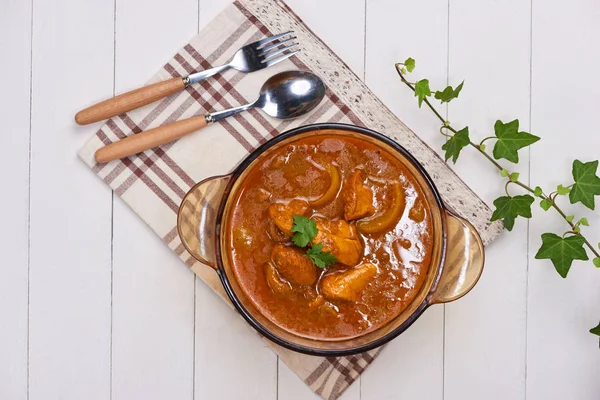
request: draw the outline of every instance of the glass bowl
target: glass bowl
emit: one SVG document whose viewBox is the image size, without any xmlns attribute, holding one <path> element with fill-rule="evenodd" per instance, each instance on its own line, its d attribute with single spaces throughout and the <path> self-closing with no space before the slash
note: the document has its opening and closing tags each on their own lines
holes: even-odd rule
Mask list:
<svg viewBox="0 0 600 400">
<path fill-rule="evenodd" d="M 480 278 L 484 263 L 484 248 L 478 233 L 469 222 L 459 217 L 445 206 L 431 178 L 415 158 L 396 142 L 377 132 L 356 126 L 326 123 L 304 126 L 286 132 L 268 141 L 246 157 L 231 174 L 207 178 L 191 188 L 183 200 L 178 213 L 178 231 L 184 247 L 195 258 L 216 271 L 227 294 L 236 308 L 246 321 L 263 336 L 284 347 L 302 353 L 321 356 L 339 356 L 360 353 L 383 345 L 403 332 L 431 305 L 453 301 L 467 294 Z M 433 231 L 433 253 L 424 283 L 413 301 L 400 313 L 385 324 L 360 336 L 344 339 L 316 339 L 299 336 L 279 326 L 262 314 L 248 297 L 238 283 L 232 268 L 230 255 L 223 252 L 229 239 L 228 225 L 237 192 L 252 166 L 278 149 L 304 137 L 316 135 L 339 135 L 367 141 L 378 146 L 398 159 L 413 174 L 424 193 L 431 212 Z"/>
</svg>

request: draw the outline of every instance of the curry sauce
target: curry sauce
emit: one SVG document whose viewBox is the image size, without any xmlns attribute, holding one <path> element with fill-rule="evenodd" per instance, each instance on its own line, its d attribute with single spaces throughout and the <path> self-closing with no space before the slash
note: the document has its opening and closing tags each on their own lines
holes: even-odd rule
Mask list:
<svg viewBox="0 0 600 400">
<path fill-rule="evenodd" d="M 298 335 L 320 339 L 350 338 L 380 327 L 407 307 L 417 294 L 427 274 L 432 254 L 433 238 L 431 214 L 426 198 L 416 180 L 397 158 L 375 145 L 359 139 L 330 135 L 321 135 L 300 139 L 278 149 L 254 163 L 237 192 L 229 224 L 230 239 L 228 245 L 235 277 L 247 296 L 260 311 L 277 325 Z M 294 215 L 302 215 L 315 221 L 318 231 L 311 245 L 319 244 L 336 257 L 337 262 L 320 269 L 306 255 L 306 249 L 293 245 L 291 231 Z"/>
</svg>

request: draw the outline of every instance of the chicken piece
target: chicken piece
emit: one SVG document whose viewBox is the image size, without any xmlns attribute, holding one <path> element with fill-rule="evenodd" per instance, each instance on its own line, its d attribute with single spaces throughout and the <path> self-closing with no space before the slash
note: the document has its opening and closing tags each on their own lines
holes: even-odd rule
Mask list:
<svg viewBox="0 0 600 400">
<path fill-rule="evenodd" d="M 323 244 L 322 252 L 330 252 L 337 258 L 338 262 L 348 266 L 354 266 L 359 262 L 363 254 L 363 246 L 359 239 L 355 225 L 342 220 L 332 221 L 317 217 L 315 219 L 318 232 L 313 241 L 314 244 Z"/>
<path fill-rule="evenodd" d="M 319 295 L 312 300 L 311 300 L 308 306 L 310 310 L 315 310 L 319 308 L 324 304 L 325 304 L 325 298 L 321 295 Z"/>
<path fill-rule="evenodd" d="M 413 206 L 409 212 L 409 218 L 418 223 L 422 222 L 425 218 L 426 213 L 425 208 L 424 201 L 420 198 L 415 201 L 415 202 Z"/>
<path fill-rule="evenodd" d="M 301 200 L 293 200 L 287 204 L 279 203 L 272 204 L 268 209 L 269 216 L 279 230 L 288 236 L 292 236 L 293 218 L 294 215 L 306 215 L 308 210 L 308 202 Z"/>
<path fill-rule="evenodd" d="M 290 236 L 280 230 L 275 223 L 270 217 L 266 222 L 267 226 L 266 230 L 268 235 L 272 240 L 276 242 L 281 243 L 289 242 L 290 240 Z"/>
<path fill-rule="evenodd" d="M 320 289 L 322 294 L 327 298 L 331 300 L 342 300 L 356 302 L 360 299 L 362 292 L 368 284 L 377 274 L 377 268 L 374 264 L 366 263 L 342 273 L 334 273 L 326 276 L 321 280 Z"/>
<path fill-rule="evenodd" d="M 270 262 L 266 262 L 264 269 L 265 268 L 266 279 L 268 284 L 276 295 L 287 296 L 292 292 L 292 288 L 289 282 L 282 279 L 274 265 Z"/>
<path fill-rule="evenodd" d="M 300 285 L 311 285 L 315 284 L 318 278 L 318 273 L 317 268 L 305 254 L 305 250 L 294 247 L 289 247 L 282 245 L 276 245 L 273 249 L 271 254 L 272 260 L 277 268 L 282 277 L 293 283 Z"/>
<path fill-rule="evenodd" d="M 344 218 L 349 221 L 366 217 L 374 214 L 375 209 L 372 203 L 373 199 L 373 195 L 372 190 L 364 186 L 365 176 L 361 170 L 355 170 L 348 179 L 345 184 L 342 196 L 344 201 Z"/>
</svg>

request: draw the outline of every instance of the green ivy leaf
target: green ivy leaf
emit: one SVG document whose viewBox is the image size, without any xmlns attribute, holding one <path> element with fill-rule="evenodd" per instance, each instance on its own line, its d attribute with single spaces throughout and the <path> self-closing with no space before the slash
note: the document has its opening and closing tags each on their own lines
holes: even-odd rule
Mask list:
<svg viewBox="0 0 600 400">
<path fill-rule="evenodd" d="M 588 225 L 589 227 L 589 220 L 588 222 L 587 218 L 584 217 L 580 219 L 578 223 L 582 225 L 587 227 Z"/>
<path fill-rule="evenodd" d="M 485 152 L 487 147 L 486 146 L 485 144 L 480 144 L 479 147 L 482 152 Z"/>
<path fill-rule="evenodd" d="M 420 108 L 422 104 L 422 103 L 427 96 L 431 96 L 431 91 L 429 86 L 429 82 L 427 79 L 423 79 L 415 83 L 415 96 L 419 97 L 418 98 L 418 103 Z"/>
<path fill-rule="evenodd" d="M 502 219 L 507 230 L 511 231 L 513 228 L 515 219 L 519 216 L 526 218 L 532 218 L 531 207 L 535 199 L 529 195 L 520 195 L 518 196 L 504 196 L 496 199 L 494 202 L 495 209 L 491 218 L 491 221 Z"/>
<path fill-rule="evenodd" d="M 463 87 L 464 83 L 464 81 L 455 88 L 457 89 L 453 89 L 452 86 L 448 86 L 442 91 L 436 91 L 434 96 L 436 99 L 441 100 L 441 103 L 448 102 L 458 97 Z"/>
<path fill-rule="evenodd" d="M 592 334 L 600 336 L 600 324 L 594 328 L 590 329 L 590 333 L 592 333 Z"/>
<path fill-rule="evenodd" d="M 575 217 L 572 215 L 570 215 L 565 218 L 568 222 L 572 222 L 573 221 Z"/>
<path fill-rule="evenodd" d="M 520 177 L 520 173 L 516 172 L 510 174 L 510 180 L 514 182 L 517 181 L 518 181 L 519 177 Z"/>
<path fill-rule="evenodd" d="M 550 259 L 553 263 L 555 268 L 561 277 L 566 278 L 573 261 L 576 260 L 581 260 L 585 261 L 589 259 L 584 247 L 585 239 L 578 235 L 564 238 L 552 233 L 544 233 L 542 236 L 542 245 L 535 257 L 537 259 Z"/>
<path fill-rule="evenodd" d="M 527 132 L 519 132 L 519 121 L 515 120 L 507 123 L 506 124 L 499 120 L 494 125 L 495 134 L 498 139 L 493 150 L 493 154 L 496 159 L 505 159 L 514 163 L 519 163 L 518 150 L 528 146 L 540 140 L 540 138 Z"/>
<path fill-rule="evenodd" d="M 576 159 L 573 164 L 572 174 L 575 182 L 570 193 L 570 202 L 573 204 L 580 202 L 590 209 L 595 210 L 595 195 L 600 195 L 600 178 L 596 174 L 598 166 L 598 160 L 586 163 L 584 163 Z"/>
<path fill-rule="evenodd" d="M 534 190 L 534 195 L 537 197 L 541 197 L 543 195 L 543 191 L 541 187 L 537 186 L 536 187 Z"/>
<path fill-rule="evenodd" d="M 552 206 L 552 204 L 551 200 L 547 199 L 543 199 L 540 203 L 540 206 L 544 211 L 548 211 Z"/>
<path fill-rule="evenodd" d="M 451 157 L 454 164 L 456 162 L 462 149 L 469 145 L 470 142 L 468 126 L 459 131 L 446 141 L 442 148 L 445 152 L 445 160 L 448 161 Z"/>
<path fill-rule="evenodd" d="M 408 72 L 412 72 L 414 70 L 416 63 L 414 59 L 409 57 L 404 62 L 404 64 Z"/>
<path fill-rule="evenodd" d="M 600 257 L 595 257 L 593 261 L 594 265 L 598 268 L 600 268 Z"/>
<path fill-rule="evenodd" d="M 500 173 L 501 177 L 507 177 L 509 174 L 508 170 L 504 169 L 502 169 Z"/>
<path fill-rule="evenodd" d="M 573 233 L 574 232 L 578 234 L 581 233 L 581 228 L 579 226 L 575 226 L 573 229 Z"/>
<path fill-rule="evenodd" d="M 562 185 L 558 185 L 557 189 L 557 193 L 560 195 L 565 195 L 570 193 L 571 189 L 572 188 L 566 187 L 561 184 Z"/>
</svg>

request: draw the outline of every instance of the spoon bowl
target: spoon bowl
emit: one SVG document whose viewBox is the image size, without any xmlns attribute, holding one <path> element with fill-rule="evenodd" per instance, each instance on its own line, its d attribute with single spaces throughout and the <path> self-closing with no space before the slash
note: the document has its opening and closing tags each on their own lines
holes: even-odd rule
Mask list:
<svg viewBox="0 0 600 400">
<path fill-rule="evenodd" d="M 322 80 L 316 75 L 307 71 L 287 71 L 275 75 L 268 79 L 262 86 L 258 100 L 254 104 L 254 106 L 261 109 L 268 115 L 274 118 L 283 119 L 295 118 L 304 114 L 315 108 L 325 96 L 325 86 Z"/>
</svg>

